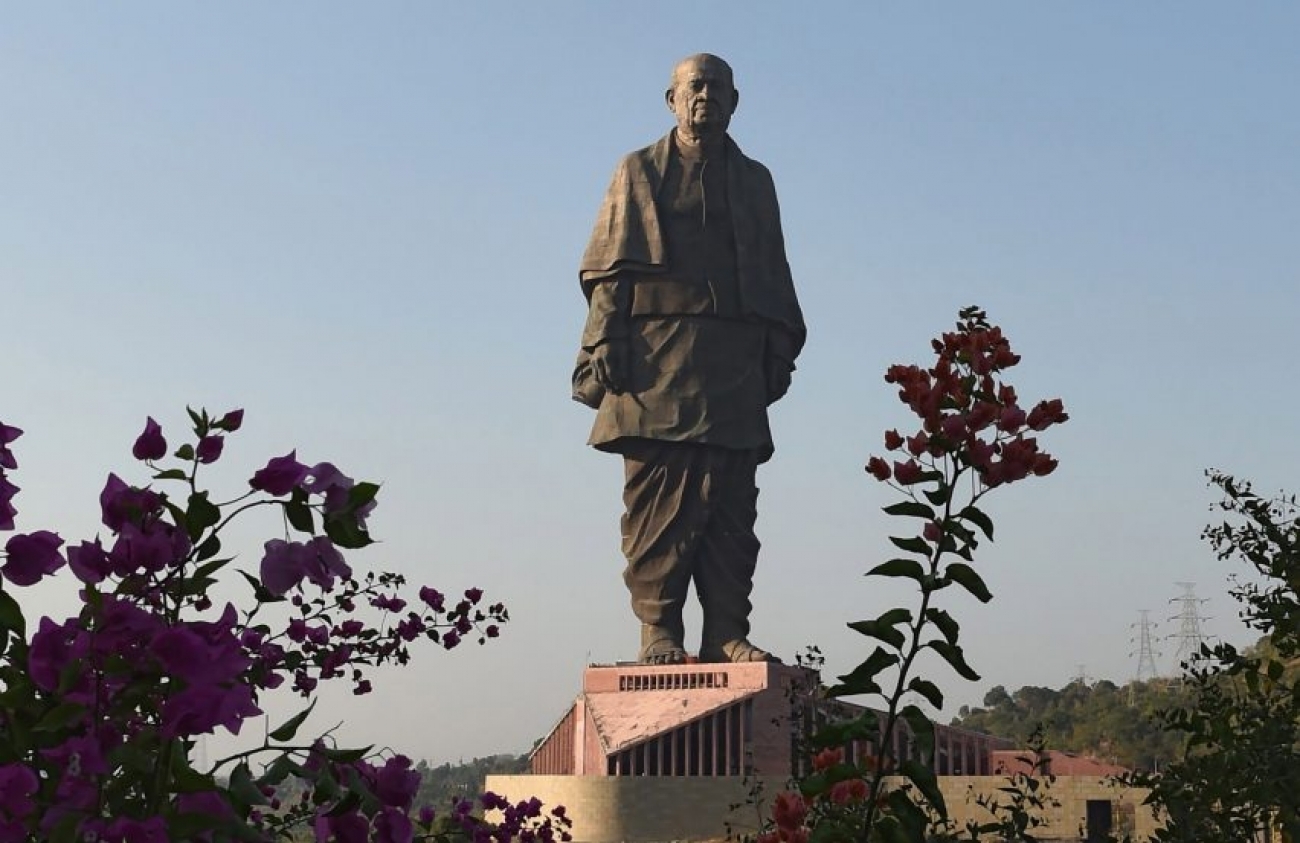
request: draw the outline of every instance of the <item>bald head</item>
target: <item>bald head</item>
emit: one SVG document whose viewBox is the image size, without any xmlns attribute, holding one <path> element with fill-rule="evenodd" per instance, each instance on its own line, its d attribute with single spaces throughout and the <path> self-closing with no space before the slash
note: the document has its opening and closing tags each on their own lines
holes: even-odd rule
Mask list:
<svg viewBox="0 0 1300 843">
<path fill-rule="evenodd" d="M 686 57 L 674 67 L 669 88 L 666 93 L 666 101 L 677 122 L 677 135 L 680 141 L 692 145 L 719 141 L 725 134 L 731 118 L 738 104 L 739 94 L 735 87 L 732 69 L 724 60 L 715 55 L 704 53 Z"/>
</svg>

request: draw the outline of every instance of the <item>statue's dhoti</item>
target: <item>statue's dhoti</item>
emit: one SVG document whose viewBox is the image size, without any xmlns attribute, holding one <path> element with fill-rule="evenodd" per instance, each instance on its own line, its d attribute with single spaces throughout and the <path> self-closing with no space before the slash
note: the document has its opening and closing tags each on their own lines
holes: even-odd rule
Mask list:
<svg viewBox="0 0 1300 843">
<path fill-rule="evenodd" d="M 755 535 L 757 453 L 706 445 L 629 438 L 620 443 L 625 462 L 624 513 L 622 521 L 622 549 L 628 563 L 624 576 L 634 612 L 643 625 L 641 659 L 684 645 L 682 613 L 689 585 L 692 579 L 703 610 L 702 655 L 748 635 L 752 585 L 760 543 Z"/>
</svg>

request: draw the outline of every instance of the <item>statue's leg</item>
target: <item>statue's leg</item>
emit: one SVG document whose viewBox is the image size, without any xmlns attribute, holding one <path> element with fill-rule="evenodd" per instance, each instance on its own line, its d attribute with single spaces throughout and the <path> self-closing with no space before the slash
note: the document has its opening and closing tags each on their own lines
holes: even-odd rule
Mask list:
<svg viewBox="0 0 1300 843">
<path fill-rule="evenodd" d="M 705 495 L 710 516 L 696 559 L 695 583 L 703 611 L 703 631 L 700 655 L 701 661 L 718 662 L 779 661 L 775 656 L 749 642 L 751 604 L 750 597 L 760 544 L 754 530 L 757 515 L 756 456 L 753 452 L 711 448 L 714 458 Z"/>
<path fill-rule="evenodd" d="M 640 662 L 674 665 L 686 661 L 682 613 L 691 577 L 690 563 L 705 517 L 701 507 L 697 447 L 639 439 L 625 450 L 625 513 L 622 520 L 622 549 L 628 563 L 624 575 L 634 613 L 642 623 Z"/>
</svg>

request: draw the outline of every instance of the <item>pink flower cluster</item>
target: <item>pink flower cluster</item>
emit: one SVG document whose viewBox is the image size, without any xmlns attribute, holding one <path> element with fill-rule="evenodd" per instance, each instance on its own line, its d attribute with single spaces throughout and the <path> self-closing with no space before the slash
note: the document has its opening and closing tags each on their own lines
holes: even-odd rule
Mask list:
<svg viewBox="0 0 1300 843">
<path fill-rule="evenodd" d="M 1057 460 L 1039 449 L 1034 433 L 1069 419 L 1059 398 L 1040 402 L 1027 412 L 1021 407 L 1015 388 L 1000 381 L 1000 374 L 1020 361 L 999 327 L 988 325 L 981 311 L 967 310 L 956 329 L 931 342 L 938 358 L 931 368 L 898 364 L 888 368 L 884 380 L 899 387 L 899 398 L 922 420 L 920 429 L 908 437 L 892 429 L 885 434 L 885 449 L 901 456 L 892 462 L 873 455 L 865 468 L 877 479 L 908 487 L 933 478 L 938 462 L 950 458 L 973 469 L 986 489 L 1020 481 L 1030 475 L 1044 476 L 1056 469 Z"/>
<path fill-rule="evenodd" d="M 82 585 L 80 614 L 60 622 L 42 617 L 29 642 L 24 639 L 20 608 L 0 585 L 0 646 L 8 646 L 0 666 L 0 687 L 27 700 L 0 729 L 0 748 L 12 762 L 0 766 L 0 842 L 67 836 L 110 843 L 167 841 L 176 817 L 201 816 L 222 827 L 267 827 L 270 815 L 246 801 L 249 794 L 274 792 L 265 782 L 238 796 L 209 773 L 190 769 L 187 752 L 195 737 L 223 728 L 238 734 L 245 719 L 260 715 L 259 695 L 292 680 L 292 689 L 309 698 L 321 680 L 345 679 L 357 694 L 372 689 L 364 671 L 377 665 L 408 663 L 410 644 L 421 637 L 449 650 L 476 633 L 480 643 L 497 636 L 508 615 L 501 603 L 485 605 L 481 589 L 470 588 L 454 603 L 429 585 L 419 589 L 419 602 L 408 608 L 400 575 L 370 573 L 358 580 L 341 552 L 371 543 L 365 528 L 378 486 L 357 483 L 326 461 L 307 467 L 292 453 L 270 461 L 248 481 L 253 491 L 229 504 L 215 504 L 194 483 L 199 468 L 222 457 L 226 435 L 242 427 L 242 409 L 214 419 L 192 411 L 196 440 L 174 452 L 187 469 L 161 468 L 169 449 L 161 425 L 149 417 L 131 452 L 155 470 L 154 481 L 183 483 L 183 495 L 131 485 L 110 473 L 99 499 L 101 520 L 111 535 L 66 547 L 58 534 L 44 530 L 12 535 L 3 548 L 2 585 L 29 586 L 67 566 Z M 310 814 L 318 839 L 407 843 L 414 838 L 410 812 L 420 776 L 401 755 L 375 766 L 363 760 L 337 762 L 313 755 L 307 766 L 330 764 L 333 781 L 360 788 L 376 801 L 366 809 L 326 811 L 329 796 L 314 800 Z M 260 505 L 280 506 L 303 537 L 267 541 L 258 576 L 243 574 L 255 590 L 255 607 L 243 613 L 228 603 L 213 617 L 208 591 L 230 559 L 218 559 L 221 532 L 231 514 Z M 15 488 L 4 475 L 17 464 L 9 446 L 22 432 L 0 423 L 0 529 L 13 530 Z M 287 602 L 292 616 L 273 625 L 256 618 L 265 603 Z M 378 623 L 354 616 L 370 609 L 380 610 Z M 267 746 L 287 759 L 294 748 Z M 201 831 L 186 839 L 211 840 L 213 834 Z M 326 534 L 314 532 L 318 517 Z"/>
</svg>

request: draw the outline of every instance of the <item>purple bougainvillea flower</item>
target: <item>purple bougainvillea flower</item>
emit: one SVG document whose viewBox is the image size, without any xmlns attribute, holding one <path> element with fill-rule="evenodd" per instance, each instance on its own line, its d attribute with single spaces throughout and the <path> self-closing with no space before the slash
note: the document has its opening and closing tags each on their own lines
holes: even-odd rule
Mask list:
<svg viewBox="0 0 1300 843">
<path fill-rule="evenodd" d="M 17 469 L 16 460 L 7 446 L 23 434 L 23 430 L 0 423 L 0 468 Z"/>
<path fill-rule="evenodd" d="M 53 691 L 58 687 L 60 674 L 66 665 L 86 655 L 85 634 L 70 623 L 59 625 L 47 617 L 42 617 L 37 631 L 31 641 L 28 656 L 28 672 L 34 684 L 45 691 Z"/>
<path fill-rule="evenodd" d="M 372 782 L 375 795 L 383 805 L 408 811 L 421 784 L 421 777 L 419 773 L 411 769 L 412 763 L 410 758 L 400 754 L 389 757 L 381 768 L 371 768 L 369 777 Z"/>
<path fill-rule="evenodd" d="M 17 534 L 10 538 L 5 546 L 7 558 L 0 571 L 4 578 L 16 585 L 29 586 L 39 582 L 42 577 L 52 574 L 64 565 L 64 561 L 58 550 L 64 542 L 54 533 L 42 530 L 27 534 Z"/>
<path fill-rule="evenodd" d="M 373 843 L 412 843 L 414 836 L 413 826 L 409 817 L 405 811 L 390 807 L 384 807 L 375 817 L 373 823 L 374 836 Z"/>
<path fill-rule="evenodd" d="M 79 546 L 68 546 L 67 551 L 67 558 L 70 569 L 76 577 L 86 584 L 97 584 L 103 581 L 111 571 L 110 561 L 98 537 L 92 542 L 83 541 Z"/>
<path fill-rule="evenodd" d="M 2 471 L 0 471 L 0 530 L 14 530 L 14 517 L 17 511 L 11 503 L 12 499 L 20 489 L 9 482 Z"/>
<path fill-rule="evenodd" d="M 317 815 L 314 825 L 316 841 L 336 841 L 336 843 L 370 843 L 368 825 L 366 817 L 354 812 L 329 817 L 323 813 Z"/>
<path fill-rule="evenodd" d="M 149 523 L 145 530 L 128 521 L 123 527 L 109 555 L 112 571 L 120 576 L 126 576 L 138 572 L 156 573 L 171 565 L 179 564 L 187 555 L 191 547 L 188 536 L 185 532 L 160 522 Z"/>
<path fill-rule="evenodd" d="M 139 523 L 146 517 L 156 513 L 163 507 L 160 496 L 148 489 L 139 489 L 129 486 L 114 474 L 110 473 L 100 496 L 102 523 L 115 532 L 119 532 L 126 523 L 131 522 Z"/>
<path fill-rule="evenodd" d="M 160 427 L 152 417 L 148 417 L 143 431 L 137 438 L 133 446 L 132 453 L 135 458 L 141 460 L 154 460 L 162 458 L 166 454 L 167 444 Z"/>
<path fill-rule="evenodd" d="M 228 432 L 235 432 L 241 428 L 244 414 L 244 409 L 236 409 L 227 413 L 217 422 L 215 426 Z"/>
<path fill-rule="evenodd" d="M 199 463 L 208 464 L 215 462 L 220 456 L 223 450 L 224 439 L 221 435 L 211 434 L 202 438 L 198 444 L 196 451 Z"/>
<path fill-rule="evenodd" d="M 274 596 L 283 596 L 300 582 L 305 575 L 301 543 L 274 539 L 266 542 L 260 568 L 260 576 L 263 586 Z"/>
<path fill-rule="evenodd" d="M 22 819 L 31 814 L 35 807 L 32 797 L 37 791 L 39 784 L 36 774 L 26 765 L 19 763 L 11 763 L 0 766 L 0 810 L 12 818 Z"/>
<path fill-rule="evenodd" d="M 239 734 L 243 720 L 262 714 L 254 702 L 252 689 L 246 684 L 238 683 L 228 687 L 202 685 L 186 688 L 167 698 L 162 710 L 161 733 L 164 738 L 213 733 L 218 726 L 223 726 L 233 734 Z"/>
<path fill-rule="evenodd" d="M 333 585 L 336 577 L 347 579 L 351 576 L 351 569 L 338 550 L 327 537 L 319 536 L 312 539 L 306 546 L 306 552 L 304 556 L 304 568 L 305 576 L 323 590 L 329 590 Z"/>
<path fill-rule="evenodd" d="M 114 843 L 164 843 L 170 843 L 165 822 L 161 817 L 154 816 L 146 820 L 139 820 L 127 818 L 118 818 L 109 823 L 99 839 Z"/>
<path fill-rule="evenodd" d="M 436 589 L 428 586 L 420 587 L 418 594 L 421 600 L 434 611 L 442 611 L 445 603 L 445 596 Z"/>
<path fill-rule="evenodd" d="M 296 460 L 296 450 L 284 456 L 271 459 L 265 467 L 256 472 L 248 483 L 252 488 L 278 496 L 289 494 L 307 476 L 308 468 Z"/>
</svg>

